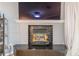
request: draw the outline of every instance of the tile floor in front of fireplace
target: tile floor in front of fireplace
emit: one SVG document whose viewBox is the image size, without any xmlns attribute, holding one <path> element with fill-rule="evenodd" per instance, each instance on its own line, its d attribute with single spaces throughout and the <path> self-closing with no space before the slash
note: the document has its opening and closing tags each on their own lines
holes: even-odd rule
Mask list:
<svg viewBox="0 0 79 59">
<path fill-rule="evenodd" d="M 67 50 L 65 46 L 66 45 L 60 44 L 57 44 L 53 45 L 53 50 L 58 51 L 65 54 L 63 55 L 66 55 Z M 21 48 L 26 49 L 27 48 L 28 50 L 28 46 L 27 46 L 24 44 L 17 44 L 14 46 L 14 50 L 17 49 L 23 49 Z"/>
<path fill-rule="evenodd" d="M 53 50 L 54 50 L 64 53 L 66 56 L 67 51 L 66 47 L 64 46 L 66 45 L 53 45 Z"/>
</svg>

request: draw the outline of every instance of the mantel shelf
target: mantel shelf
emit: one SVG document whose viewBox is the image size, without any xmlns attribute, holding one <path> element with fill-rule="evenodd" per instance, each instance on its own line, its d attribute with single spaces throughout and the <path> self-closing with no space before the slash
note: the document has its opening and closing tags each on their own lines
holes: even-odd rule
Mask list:
<svg viewBox="0 0 79 59">
<path fill-rule="evenodd" d="M 64 23 L 64 20 L 18 20 L 15 22 L 22 23 L 40 23 L 38 22 L 43 23 Z"/>
</svg>

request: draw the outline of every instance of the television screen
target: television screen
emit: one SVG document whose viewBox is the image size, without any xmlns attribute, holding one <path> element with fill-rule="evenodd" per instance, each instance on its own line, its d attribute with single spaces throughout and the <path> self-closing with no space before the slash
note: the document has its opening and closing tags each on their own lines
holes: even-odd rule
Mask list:
<svg viewBox="0 0 79 59">
<path fill-rule="evenodd" d="M 61 7 L 61 3 L 59 2 L 19 2 L 19 19 L 22 20 L 60 20 L 60 15 L 61 11 L 60 13 Z"/>
</svg>

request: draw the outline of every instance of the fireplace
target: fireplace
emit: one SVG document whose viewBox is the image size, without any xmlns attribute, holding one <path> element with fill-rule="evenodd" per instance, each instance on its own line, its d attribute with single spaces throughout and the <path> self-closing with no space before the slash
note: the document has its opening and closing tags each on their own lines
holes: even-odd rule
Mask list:
<svg viewBox="0 0 79 59">
<path fill-rule="evenodd" d="M 28 25 L 28 29 L 29 33 L 27 34 L 29 34 L 28 38 L 29 36 L 28 43 L 29 49 L 52 49 L 52 41 L 53 43 L 52 39 L 53 41 L 52 36 L 52 25 Z"/>
</svg>

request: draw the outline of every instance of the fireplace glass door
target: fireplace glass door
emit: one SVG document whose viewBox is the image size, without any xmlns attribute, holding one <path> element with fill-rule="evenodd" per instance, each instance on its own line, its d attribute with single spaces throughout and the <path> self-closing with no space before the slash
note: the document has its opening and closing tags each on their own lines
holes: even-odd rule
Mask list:
<svg viewBox="0 0 79 59">
<path fill-rule="evenodd" d="M 28 39 L 29 43 L 29 48 L 34 48 L 37 49 L 35 48 L 39 49 L 50 48 L 52 48 L 52 25 L 29 25 L 29 41 Z"/>
</svg>

